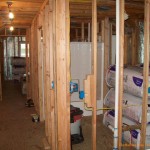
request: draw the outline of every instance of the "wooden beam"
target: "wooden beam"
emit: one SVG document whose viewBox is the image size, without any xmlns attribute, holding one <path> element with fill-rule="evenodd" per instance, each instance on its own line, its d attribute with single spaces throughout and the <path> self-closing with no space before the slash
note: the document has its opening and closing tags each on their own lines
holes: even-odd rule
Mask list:
<svg viewBox="0 0 150 150">
<path fill-rule="evenodd" d="M 36 15 L 32 21 L 33 23 L 35 20 L 43 9 L 44 9 L 46 5 L 49 1 L 50 0 L 44 0 L 44 1 L 41 6 L 39 10 Z"/>
<path fill-rule="evenodd" d="M 53 0 L 49 0 L 50 11 L 49 12 L 49 33 L 50 39 L 49 37 L 50 53 L 50 67 L 49 65 L 50 71 L 50 108 L 51 122 L 49 122 L 51 125 L 51 149 L 56 150 L 57 148 L 57 132 L 56 115 L 57 115 L 56 110 L 56 101 L 55 92 L 56 94 L 55 85 L 53 88 L 51 85 L 52 83 L 56 83 L 55 77 L 54 66 L 54 59 L 55 43 L 55 1 Z"/>
<path fill-rule="evenodd" d="M 44 0 L 44 1 L 41 7 L 39 12 L 41 12 L 49 1 L 50 0 Z"/>
<path fill-rule="evenodd" d="M 85 30 L 84 26 L 84 22 L 82 22 L 81 25 L 81 41 L 84 42 L 84 31 L 85 33 L 84 29 Z"/>
<path fill-rule="evenodd" d="M 125 126 L 122 127 L 122 130 L 125 131 L 129 131 L 137 129 L 141 129 L 141 124 L 139 124 L 137 125 Z M 131 142 L 131 144 L 132 144 L 132 143 Z"/>
<path fill-rule="evenodd" d="M 92 105 L 93 109 L 92 118 L 92 149 L 95 150 L 96 150 L 96 131 L 97 121 L 96 123 L 97 119 L 97 92 L 96 94 L 97 90 L 97 0 L 93 0 L 92 3 L 92 42 L 93 58 L 93 67 L 92 65 L 93 73 L 93 83 L 90 83 L 94 85 L 90 87 L 94 88 L 90 91 L 93 91 L 93 96 Z"/>
<path fill-rule="evenodd" d="M 112 26 L 113 26 L 111 22 L 109 25 L 109 50 L 110 48 L 109 53 L 109 65 L 112 65 L 112 40 L 113 30 Z"/>
<path fill-rule="evenodd" d="M 121 150 L 122 144 L 122 111 L 123 105 L 122 107 L 123 101 L 122 103 L 123 97 L 123 81 L 124 65 L 124 13 L 125 9 L 124 0 L 121 0 L 119 4 L 120 6 L 120 14 L 119 12 L 120 16 L 120 36 L 119 40 L 120 38 L 119 44 L 120 42 L 119 49 L 120 47 L 119 59 L 120 57 L 119 62 L 119 103 L 118 107 L 119 105 L 118 116 L 118 138 L 119 136 L 118 141 L 118 149 Z"/>
<path fill-rule="evenodd" d="M 27 99 L 31 99 L 32 97 L 32 82 L 31 77 L 32 79 L 31 70 L 31 29 L 29 29 L 31 28 L 27 29 L 26 42 L 29 46 L 29 48 L 27 45 L 27 50 L 29 54 L 28 60 L 25 62 L 27 62 L 26 67 L 27 77 L 26 75 L 27 79 L 26 77 L 27 81 Z"/>
<path fill-rule="evenodd" d="M 46 21 L 47 19 L 45 14 L 46 12 L 45 8 L 43 11 L 43 21 L 42 25 L 43 33 L 43 56 L 44 60 L 43 65 L 44 79 L 44 101 L 45 115 L 45 129 L 47 139 L 49 135 L 48 124 L 48 109 L 47 104 L 48 106 L 47 101 L 47 78 L 46 73 L 47 75 L 46 68 L 46 36 L 47 38 L 46 34 L 47 30 L 46 32 Z"/>
<path fill-rule="evenodd" d="M 44 106 L 44 87 L 43 80 L 44 82 L 43 67 L 43 60 L 44 62 L 43 53 L 43 29 L 41 28 L 42 29 L 37 29 L 38 35 L 38 77 L 39 83 L 38 87 L 39 85 L 38 91 L 39 89 L 39 105 L 40 109 L 39 107 L 40 111 L 40 120 L 42 123 L 45 119 Z M 43 12 L 41 11 L 38 18 L 38 28 L 42 23 Z"/>
<path fill-rule="evenodd" d="M 2 55 L 4 50 L 1 42 L 0 41 L 1 46 L 0 44 L 0 101 L 2 101 L 2 62 L 3 64 L 2 59 L 3 61 L 2 57 L 4 57 Z"/>
<path fill-rule="evenodd" d="M 49 26 L 50 24 L 49 20 L 50 12 L 50 7 L 51 6 L 47 5 L 45 7 L 45 37 L 44 37 L 46 41 L 45 42 L 45 55 L 46 53 L 45 60 L 46 81 L 45 85 L 46 83 L 46 88 L 45 90 L 47 95 L 46 96 L 46 101 L 47 113 L 48 129 L 48 141 L 50 144 L 51 146 L 52 144 L 52 136 L 51 132 L 52 134 L 51 123 L 51 106 L 50 91 L 50 85 L 51 87 L 50 80 L 50 43 L 49 45 L 50 41 L 50 30 Z M 47 19 L 48 17 L 48 21 Z"/>
<path fill-rule="evenodd" d="M 70 48 L 69 43 L 70 45 L 69 35 L 70 25 L 69 6 L 69 0 L 56 0 L 56 62 L 56 66 L 57 80 L 55 84 L 56 84 L 57 96 L 56 100 L 57 102 L 57 117 L 58 137 L 58 150 L 62 150 L 62 149 L 66 150 L 70 150 L 70 90 L 69 92 L 70 86 Z"/>
<path fill-rule="evenodd" d="M 75 32 L 75 38 L 77 42 L 78 40 L 78 29 L 76 27 Z"/>
<path fill-rule="evenodd" d="M 142 108 L 142 120 L 141 125 L 142 123 L 141 132 L 141 140 L 140 145 L 141 143 L 141 148 L 139 149 L 144 150 L 145 150 L 146 146 L 146 135 L 147 119 L 147 114 L 148 104 L 147 106 L 148 102 L 148 95 L 149 79 L 149 45 L 150 39 L 149 37 L 150 33 L 149 29 L 150 31 L 150 2 L 149 0 L 145 0 L 145 9 L 144 26 L 144 62 L 143 79 L 143 91 Z"/>
<path fill-rule="evenodd" d="M 88 42 L 92 41 L 91 40 L 91 23 L 88 23 Z"/>
</svg>

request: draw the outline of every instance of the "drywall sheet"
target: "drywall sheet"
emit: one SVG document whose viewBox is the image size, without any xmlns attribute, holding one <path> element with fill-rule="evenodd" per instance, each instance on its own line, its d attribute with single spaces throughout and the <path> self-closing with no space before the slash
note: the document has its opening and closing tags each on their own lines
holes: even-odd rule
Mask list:
<svg viewBox="0 0 150 150">
<path fill-rule="evenodd" d="M 86 111 L 84 107 L 84 103 L 83 102 L 84 100 L 79 98 L 79 91 L 84 91 L 84 80 L 86 79 L 87 75 L 92 74 L 92 55 L 91 42 L 72 42 L 70 43 L 71 57 L 71 81 L 78 84 L 79 89 L 78 92 L 75 92 L 71 94 L 71 104 L 76 107 L 78 107 L 84 111 L 84 116 L 88 116 L 92 114 L 92 112 L 90 111 Z M 104 101 L 100 100 L 101 94 L 101 56 L 102 58 L 101 49 L 101 43 L 98 43 L 98 62 L 97 74 L 98 72 L 97 79 L 97 102 L 98 108 L 102 108 L 103 104 L 103 102 Z M 98 111 L 98 114 L 101 114 L 102 112 L 103 111 Z"/>
</svg>

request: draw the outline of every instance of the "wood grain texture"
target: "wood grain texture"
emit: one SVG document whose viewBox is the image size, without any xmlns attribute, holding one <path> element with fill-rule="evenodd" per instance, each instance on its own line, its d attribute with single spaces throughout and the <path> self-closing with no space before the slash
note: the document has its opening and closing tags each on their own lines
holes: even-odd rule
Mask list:
<svg viewBox="0 0 150 150">
<path fill-rule="evenodd" d="M 93 109 L 92 114 L 92 149 L 95 150 L 96 150 L 96 144 L 97 146 L 96 141 L 97 143 L 96 138 L 96 134 L 97 118 L 97 92 L 96 94 L 97 90 L 97 0 L 93 0 L 92 3 L 92 43 L 93 59 L 93 64 L 92 68 L 93 74 L 93 82 L 91 82 L 91 85 L 92 97 L 93 95 L 92 100 L 92 105 Z"/>
<path fill-rule="evenodd" d="M 57 95 L 56 93 L 57 109 L 57 117 L 58 137 L 58 150 L 70 150 L 70 94 L 69 89 L 70 89 L 69 85 L 70 81 L 70 67 L 69 43 L 70 45 L 69 38 L 69 31 L 70 27 L 69 23 L 69 1 L 67 0 L 56 0 L 56 71 L 57 75 L 56 82 L 56 89 Z"/>
<path fill-rule="evenodd" d="M 144 78 L 143 83 L 143 91 L 142 108 L 142 120 L 141 125 L 142 123 L 141 132 L 141 140 L 140 145 L 141 143 L 141 148 L 139 149 L 144 150 L 146 147 L 146 133 L 147 121 L 147 117 L 148 101 L 148 96 L 149 78 L 148 80 L 149 76 L 149 42 L 150 38 L 149 37 L 150 31 L 149 33 L 150 27 L 149 29 L 150 23 L 150 2 L 149 0 L 145 0 L 145 11 L 144 28 L 144 63 L 143 78 Z"/>
<path fill-rule="evenodd" d="M 122 108 L 123 101 L 122 103 L 123 97 L 123 81 L 124 65 L 124 11 L 125 9 L 124 0 L 122 0 L 122 2 L 121 0 L 119 4 L 120 6 L 120 13 L 119 11 L 120 17 L 120 36 L 119 41 L 120 39 L 119 44 L 120 44 L 119 46 L 120 50 L 119 48 L 120 51 L 119 56 L 120 57 L 119 62 L 119 78 L 120 76 L 119 81 L 119 102 L 118 106 L 119 104 L 118 115 L 118 138 L 119 136 L 118 141 L 118 149 L 121 150 L 122 148 L 122 137 L 121 139 L 122 135 L 122 110 L 123 106 Z"/>
</svg>

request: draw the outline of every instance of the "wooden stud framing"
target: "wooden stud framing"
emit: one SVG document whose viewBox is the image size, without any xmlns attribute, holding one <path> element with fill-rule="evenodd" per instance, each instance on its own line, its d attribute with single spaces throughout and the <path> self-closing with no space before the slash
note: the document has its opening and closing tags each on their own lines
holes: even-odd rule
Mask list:
<svg viewBox="0 0 150 150">
<path fill-rule="evenodd" d="M 0 62 L 0 101 L 2 101 L 2 66 Z M 1 60 L 2 60 L 2 59 L 1 58 Z"/>
<path fill-rule="evenodd" d="M 75 32 L 76 37 L 76 41 L 78 41 L 78 29 L 76 29 Z"/>
<path fill-rule="evenodd" d="M 83 43 L 85 39 L 84 34 L 85 31 L 84 26 L 85 25 L 83 21 L 81 24 L 81 40 Z"/>
<path fill-rule="evenodd" d="M 31 30 L 30 51 L 30 58 L 31 64 L 30 73 L 31 71 L 30 75 L 31 92 L 31 98 L 33 99 L 35 106 L 35 108 L 38 114 L 40 114 L 39 109 L 39 104 L 38 83 L 39 79 L 38 81 L 38 47 L 37 40 L 38 42 L 37 35 L 37 17 L 33 23 L 32 22 Z"/>
<path fill-rule="evenodd" d="M 112 23 L 110 23 L 109 26 L 109 50 L 110 48 L 109 53 L 109 65 L 113 64 L 112 63 L 112 33 L 113 35 L 112 27 Z"/>
<path fill-rule="evenodd" d="M 96 123 L 97 113 L 97 99 L 96 95 L 98 94 L 96 94 L 97 88 L 97 0 L 93 0 L 92 3 L 92 41 L 93 57 L 94 58 L 93 61 L 93 86 L 90 86 L 94 89 L 92 89 L 93 93 L 93 98 L 92 105 L 93 109 L 92 118 L 92 149 L 95 150 L 96 150 L 96 129 L 97 121 Z"/>
<path fill-rule="evenodd" d="M 55 77 L 54 66 L 54 57 L 55 41 L 55 2 L 53 0 L 49 0 L 50 9 L 49 16 L 49 32 L 50 40 L 49 38 L 50 42 L 49 40 L 50 46 L 50 84 L 55 83 L 56 81 L 54 75 Z M 51 135 L 52 133 L 51 149 L 56 150 L 57 148 L 57 143 L 56 145 L 57 138 L 56 140 L 57 135 L 56 120 L 56 112 L 55 95 L 55 91 L 53 87 L 51 85 L 50 90 L 50 97 L 51 105 L 50 103 L 51 109 L 50 107 L 51 122 L 50 120 L 51 126 Z"/>
<path fill-rule="evenodd" d="M 51 86 L 50 81 L 50 46 L 49 42 L 50 40 L 50 36 L 49 31 L 50 33 L 49 26 L 49 21 L 46 19 L 49 18 L 49 13 L 50 9 L 49 5 L 46 5 L 45 8 L 45 66 L 46 80 L 45 84 L 46 90 L 45 88 L 46 94 L 46 103 L 45 107 L 47 107 L 46 110 L 47 110 L 46 112 L 48 128 L 48 140 L 51 146 L 51 123 L 50 125 L 51 120 L 51 116 L 50 114 L 51 112 L 50 107 L 51 109 L 50 96 L 50 84 Z"/>
<path fill-rule="evenodd" d="M 88 26 L 88 42 L 92 41 L 91 40 L 91 23 L 89 21 Z"/>
<path fill-rule="evenodd" d="M 119 28 L 120 32 L 120 39 L 119 37 L 120 41 L 119 40 L 120 46 L 119 45 L 120 50 L 120 53 L 119 58 L 120 56 L 119 63 L 119 88 L 120 86 L 119 93 L 119 103 L 118 118 L 118 138 L 119 136 L 118 141 L 118 149 L 121 150 L 122 144 L 122 137 L 121 139 L 122 135 L 122 110 L 123 106 L 122 108 L 123 101 L 122 103 L 123 97 L 123 78 L 124 62 L 124 11 L 125 9 L 124 0 L 121 0 L 119 4 L 120 4 L 120 29 Z"/>
<path fill-rule="evenodd" d="M 27 99 L 31 99 L 31 85 L 30 82 L 31 84 L 30 76 L 30 72 L 31 74 L 30 70 L 31 72 L 30 67 L 30 29 L 28 28 L 26 32 L 27 33 L 26 36 L 26 77 L 27 91 Z M 29 53 L 29 57 L 28 55 Z"/>
<path fill-rule="evenodd" d="M 44 121 L 45 120 L 44 105 L 44 85 L 43 80 L 44 82 L 43 71 L 43 60 L 44 62 L 43 53 L 43 39 L 42 41 L 43 36 L 42 38 L 43 29 L 41 28 L 42 29 L 38 29 L 37 33 L 38 31 L 38 74 L 39 86 L 38 90 L 39 88 L 39 103 L 40 111 L 39 109 L 40 113 L 40 121 Z M 38 27 L 41 26 L 42 26 L 42 22 L 43 12 L 41 11 L 38 17 Z"/>
<path fill-rule="evenodd" d="M 2 68 L 3 60 L 3 46 L 1 41 L 0 44 L 0 101 L 2 101 L 2 72 L 3 70 L 2 71 L 3 67 Z"/>
<path fill-rule="evenodd" d="M 43 32 L 43 58 L 44 60 L 43 65 L 44 79 L 44 101 L 45 115 L 45 130 L 47 138 L 48 138 L 49 135 L 47 134 L 49 133 L 48 130 L 48 115 L 47 104 L 48 106 L 47 101 L 47 80 L 46 73 L 47 75 L 46 68 L 46 37 L 47 39 L 46 35 L 46 31 L 47 33 L 46 28 L 46 18 L 47 20 L 45 12 L 49 10 L 45 10 L 45 8 L 43 8 L 43 22 L 42 26 Z"/>
<path fill-rule="evenodd" d="M 144 78 L 143 83 L 143 91 L 142 108 L 142 120 L 141 125 L 142 123 L 141 132 L 141 146 L 140 144 L 141 148 L 139 149 L 145 150 L 146 146 L 146 135 L 147 119 L 147 113 L 148 105 L 147 107 L 148 101 L 148 96 L 149 78 L 148 80 L 149 76 L 149 46 L 150 46 L 149 42 L 150 38 L 149 37 L 150 33 L 149 29 L 150 31 L 150 2 L 149 0 L 145 0 L 145 9 L 144 26 L 144 63 L 143 78 Z"/>
<path fill-rule="evenodd" d="M 69 31 L 70 27 L 69 22 L 70 24 L 69 9 L 69 0 L 56 0 L 56 59 L 57 65 L 56 63 L 57 82 L 54 84 L 56 85 L 57 95 L 56 99 L 57 103 L 57 117 L 58 137 L 58 150 L 63 150 L 61 149 L 70 150 L 70 94 L 69 90 L 70 82 L 70 64 L 69 45 Z"/>
</svg>

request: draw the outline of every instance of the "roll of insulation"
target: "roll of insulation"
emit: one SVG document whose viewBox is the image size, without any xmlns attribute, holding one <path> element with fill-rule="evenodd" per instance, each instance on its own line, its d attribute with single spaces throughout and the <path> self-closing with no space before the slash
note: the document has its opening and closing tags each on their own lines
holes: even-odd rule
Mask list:
<svg viewBox="0 0 150 150">
<path fill-rule="evenodd" d="M 134 121 L 141 123 L 142 111 L 142 98 L 137 97 L 133 95 L 129 94 L 125 92 L 124 91 L 123 98 L 123 115 L 128 118 Z M 105 95 L 104 104 L 105 105 L 108 107 L 113 108 L 115 107 L 115 89 L 113 88 L 111 88 L 108 92 L 106 96 Z M 148 104 L 147 118 L 147 122 L 150 122 L 150 107 Z M 150 100 L 148 102 L 150 105 Z"/>
<path fill-rule="evenodd" d="M 127 131 L 123 132 L 123 137 L 122 135 L 123 141 L 127 142 L 127 144 L 123 144 L 122 147 L 132 147 L 130 146 L 137 148 L 135 149 L 139 150 L 141 149 L 140 145 L 141 147 L 140 142 L 140 130 L 139 129 L 135 130 Z M 106 126 L 113 131 L 114 127 L 114 121 L 115 115 L 113 109 L 112 111 L 108 111 L 104 114 L 103 123 Z M 146 148 L 149 149 L 150 147 L 150 124 L 147 125 L 146 134 Z M 127 117 L 126 119 L 124 116 L 122 121 L 124 126 L 129 125 L 135 125 L 136 123 L 131 120 L 130 121 Z"/>
<path fill-rule="evenodd" d="M 124 68 L 124 91 L 139 97 L 142 97 L 143 95 L 143 68 L 135 66 L 136 67 L 128 67 Z M 115 80 L 116 70 L 115 66 L 110 66 L 107 71 L 106 76 L 106 81 L 108 86 L 111 87 L 115 87 Z M 150 78 L 149 76 L 149 82 L 148 95 L 150 98 Z"/>
</svg>

